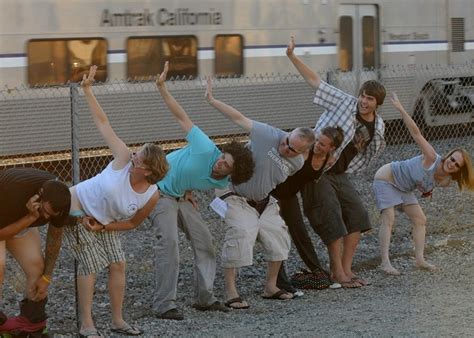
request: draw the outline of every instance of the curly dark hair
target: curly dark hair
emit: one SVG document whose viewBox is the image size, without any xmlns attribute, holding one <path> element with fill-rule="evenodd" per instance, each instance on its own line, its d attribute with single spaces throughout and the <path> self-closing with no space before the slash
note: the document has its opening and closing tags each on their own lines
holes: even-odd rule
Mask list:
<svg viewBox="0 0 474 338">
<path fill-rule="evenodd" d="M 230 143 L 225 144 L 221 146 L 222 153 L 228 153 L 232 156 L 234 161 L 233 168 L 231 175 L 231 180 L 234 185 L 242 184 L 248 181 L 252 177 L 255 167 L 255 163 L 253 159 L 251 150 L 249 149 L 243 144 L 233 139 Z"/>
</svg>

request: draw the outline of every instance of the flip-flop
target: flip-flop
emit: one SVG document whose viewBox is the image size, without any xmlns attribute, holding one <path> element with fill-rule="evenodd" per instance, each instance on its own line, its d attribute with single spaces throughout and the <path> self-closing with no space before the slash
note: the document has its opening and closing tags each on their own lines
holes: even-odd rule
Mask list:
<svg viewBox="0 0 474 338">
<path fill-rule="evenodd" d="M 354 282 L 361 284 L 361 286 L 368 286 L 372 284 L 370 282 L 363 279 L 357 276 L 355 276 L 351 278 L 351 281 Z"/>
<path fill-rule="evenodd" d="M 96 336 L 100 337 L 104 337 L 102 333 L 99 331 L 95 329 L 89 329 L 91 330 L 87 330 L 80 332 L 79 333 L 79 337 L 82 338 L 92 337 Z"/>
<path fill-rule="evenodd" d="M 131 324 L 126 324 L 124 327 L 120 328 L 110 328 L 111 332 L 117 333 L 123 335 L 132 336 L 136 336 L 141 335 L 145 332 L 144 331 L 140 329 L 130 325 Z"/>
<path fill-rule="evenodd" d="M 235 298 L 230 299 L 224 303 L 225 306 L 232 309 L 239 310 L 244 309 L 248 309 L 250 306 L 248 304 L 245 306 L 238 307 L 236 306 L 232 306 L 232 304 L 239 303 L 243 304 L 243 301 L 240 296 Z"/>
<path fill-rule="evenodd" d="M 292 299 L 294 297 L 288 298 L 282 298 L 281 296 L 285 294 L 293 295 L 283 290 L 280 290 L 269 296 L 262 295 L 263 300 L 264 299 L 273 300 L 281 300 L 283 301 Z"/>
<path fill-rule="evenodd" d="M 342 288 L 346 289 L 359 288 L 363 286 L 359 284 L 359 283 L 352 280 L 347 280 L 349 281 L 344 281 L 338 282 L 341 286 Z"/>
</svg>

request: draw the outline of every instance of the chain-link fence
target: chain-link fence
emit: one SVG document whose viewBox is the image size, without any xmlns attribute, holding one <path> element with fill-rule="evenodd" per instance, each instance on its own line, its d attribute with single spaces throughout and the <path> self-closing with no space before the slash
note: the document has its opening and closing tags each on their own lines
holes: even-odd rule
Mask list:
<svg viewBox="0 0 474 338">
<path fill-rule="evenodd" d="M 49 171 L 70 183 L 91 177 L 102 170 L 111 159 L 110 154 L 94 125 L 81 88 L 76 83 L 68 86 L 41 88 L 17 88 L 0 91 L 0 170 L 14 166 L 33 166 Z M 474 70 L 471 64 L 457 67 L 424 66 L 420 67 L 402 66 L 387 68 L 375 71 L 349 72 L 328 71 L 321 74 L 325 80 L 356 96 L 361 83 L 369 79 L 379 79 L 386 87 L 388 93 L 395 91 L 406 108 L 440 153 L 444 153 L 454 146 L 461 146 L 473 153 L 472 141 L 474 102 Z M 313 92 L 300 76 L 267 74 L 246 78 L 214 80 L 214 96 L 238 109 L 248 117 L 286 130 L 301 126 L 313 126 L 322 112 L 321 108 L 312 104 Z M 132 147 L 148 142 L 158 142 L 166 151 L 182 147 L 184 135 L 178 124 L 166 107 L 153 82 L 138 82 L 113 81 L 93 87 L 94 92 L 120 138 Z M 200 80 L 168 81 L 169 90 L 182 105 L 194 122 L 219 143 L 226 142 L 232 138 L 246 139 L 247 135 L 205 102 L 205 80 Z M 386 136 L 389 146 L 382 157 L 371 169 L 357 178 L 367 182 L 366 186 L 370 188 L 374 170 L 384 163 L 413 156 L 420 152 L 411 139 L 398 114 L 387 97 L 379 112 L 386 122 Z M 446 208 L 459 208 L 459 202 L 453 200 Z"/>
</svg>

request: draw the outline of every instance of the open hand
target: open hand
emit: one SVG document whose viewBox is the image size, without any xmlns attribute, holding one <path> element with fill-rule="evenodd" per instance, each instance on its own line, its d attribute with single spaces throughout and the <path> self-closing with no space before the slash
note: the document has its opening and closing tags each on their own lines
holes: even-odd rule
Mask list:
<svg viewBox="0 0 474 338">
<path fill-rule="evenodd" d="M 167 60 L 164 65 L 164 68 L 162 73 L 158 75 L 157 74 L 157 78 L 156 83 L 157 87 L 162 87 L 164 84 L 166 80 L 167 76 L 167 74 L 169 66 L 169 62 Z"/>
<path fill-rule="evenodd" d="M 213 99 L 212 86 L 212 80 L 210 76 L 207 76 L 206 81 L 207 79 L 207 85 L 205 95 L 206 100 L 210 103 L 214 98 Z"/>
<path fill-rule="evenodd" d="M 294 36 L 291 36 L 286 51 L 286 53 L 288 57 L 292 55 L 294 53 L 295 45 Z"/>
</svg>

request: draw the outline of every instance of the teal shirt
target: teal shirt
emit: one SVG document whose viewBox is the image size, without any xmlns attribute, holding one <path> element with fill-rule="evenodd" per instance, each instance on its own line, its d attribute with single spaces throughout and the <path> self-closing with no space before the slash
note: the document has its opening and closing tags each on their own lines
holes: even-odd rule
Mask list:
<svg viewBox="0 0 474 338">
<path fill-rule="evenodd" d="M 207 190 L 215 188 L 224 188 L 228 186 L 229 182 L 229 176 L 219 180 L 211 178 L 213 165 L 222 153 L 213 142 L 201 129 L 194 125 L 186 136 L 188 143 L 184 148 L 174 151 L 166 156 L 170 169 L 167 174 L 157 185 L 162 193 L 175 197 L 182 197 L 186 190 Z"/>
</svg>

